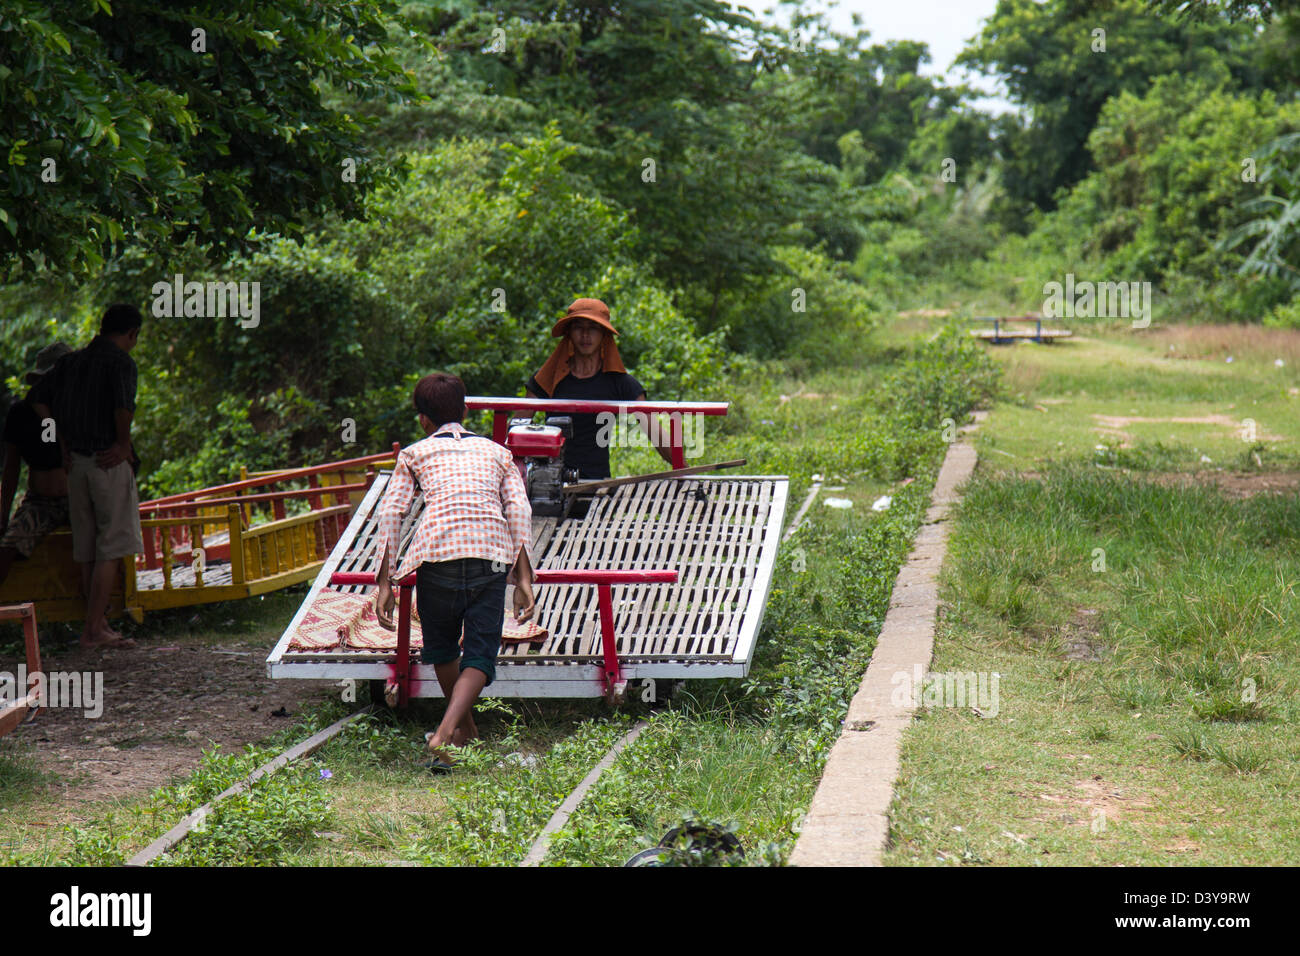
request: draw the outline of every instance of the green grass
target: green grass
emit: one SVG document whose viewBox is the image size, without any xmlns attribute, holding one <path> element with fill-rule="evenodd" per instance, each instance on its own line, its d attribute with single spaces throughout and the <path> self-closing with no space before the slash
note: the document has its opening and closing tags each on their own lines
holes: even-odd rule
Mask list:
<svg viewBox="0 0 1300 956">
<path fill-rule="evenodd" d="M 29 742 L 10 737 L 0 740 L 0 805 L 8 806 L 39 794 L 44 787 L 54 782 L 54 775 L 41 768 L 33 752 L 33 746 Z"/>
<path fill-rule="evenodd" d="M 1298 384 L 1295 368 L 1245 358 L 1233 363 L 1175 358 L 1158 350 L 1156 342 L 1134 335 L 1105 339 L 1089 336 L 1045 346 L 1029 344 L 991 348 L 991 353 L 1005 370 L 1009 400 L 997 404 L 988 423 L 975 440 L 985 467 L 996 470 L 1035 469 L 1053 462 L 1071 460 L 1142 470 L 1193 471 L 1220 469 L 1251 471 L 1300 467 L 1300 396 L 1290 392 Z"/>
<path fill-rule="evenodd" d="M 1024 408 L 1002 403 L 983 430 L 981 464 L 958 512 L 941 594 L 949 605 L 937 635 L 934 671 L 997 671 L 1000 675 L 1000 712 L 990 720 L 951 707 L 927 709 L 906 736 L 886 862 L 893 865 L 972 864 L 1044 865 L 1295 864 L 1300 861 L 1300 812 L 1293 798 L 1300 771 L 1299 655 L 1300 637 L 1300 502 L 1294 494 L 1230 498 L 1213 487 L 1151 481 L 1144 472 L 1192 467 L 1185 458 L 1096 462 L 1083 444 L 1092 414 L 1193 417 L 1187 411 L 1266 406 L 1257 421 L 1294 442 L 1298 422 L 1279 413 L 1295 399 L 1268 395 L 1273 366 L 1241 364 L 1228 373 L 1190 362 L 1166 369 L 1130 339 L 1047 348 L 1017 347 L 1002 354 L 1011 382 L 1031 383 Z M 1048 396 L 1067 400 L 1035 412 L 1033 404 Z M 1013 449 L 1019 462 L 989 452 Z"/>
</svg>

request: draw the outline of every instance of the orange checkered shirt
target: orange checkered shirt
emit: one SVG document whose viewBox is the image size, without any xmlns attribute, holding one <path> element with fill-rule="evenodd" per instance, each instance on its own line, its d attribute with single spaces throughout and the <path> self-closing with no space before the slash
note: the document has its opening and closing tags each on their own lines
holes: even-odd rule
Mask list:
<svg viewBox="0 0 1300 956">
<path fill-rule="evenodd" d="M 379 543 L 396 560 L 402 516 L 406 513 L 417 490 L 423 491 L 425 506 L 411 541 L 393 577 L 398 580 L 416 570 L 422 562 L 440 562 L 463 558 L 478 558 L 502 563 L 508 571 L 530 539 L 532 511 L 523 482 L 510 453 L 501 445 L 467 431 L 458 423 L 445 423 L 434 434 L 401 451 L 379 509 Z"/>
</svg>

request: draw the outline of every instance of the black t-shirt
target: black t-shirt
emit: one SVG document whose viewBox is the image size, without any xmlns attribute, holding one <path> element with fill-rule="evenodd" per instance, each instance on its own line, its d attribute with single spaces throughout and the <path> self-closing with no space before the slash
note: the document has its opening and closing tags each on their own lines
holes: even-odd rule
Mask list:
<svg viewBox="0 0 1300 956">
<path fill-rule="evenodd" d="M 42 428 L 40 420 L 35 411 L 26 400 L 13 403 L 5 419 L 3 430 L 3 441 L 17 446 L 21 457 L 32 471 L 45 471 L 62 468 L 62 455 L 57 441 L 42 442 Z"/>
<path fill-rule="evenodd" d="M 554 394 L 547 394 L 533 376 L 527 384 L 527 389 L 535 395 L 555 399 L 613 401 L 633 401 L 639 398 L 645 390 L 631 374 L 610 371 L 598 373 L 590 378 L 579 378 L 570 373 L 557 383 Z M 610 477 L 609 448 L 600 446 L 597 442 L 599 431 L 596 414 L 574 414 L 573 419 L 573 435 L 565 444 L 565 467 L 578 469 L 580 477 L 584 479 L 601 479 Z"/>
<path fill-rule="evenodd" d="M 63 356 L 32 390 L 29 399 L 50 406 L 63 438 L 72 451 L 88 455 L 107 449 L 117 441 L 115 410 L 120 409 L 135 411 L 138 368 L 129 354 L 101 334 L 82 349 Z"/>
</svg>

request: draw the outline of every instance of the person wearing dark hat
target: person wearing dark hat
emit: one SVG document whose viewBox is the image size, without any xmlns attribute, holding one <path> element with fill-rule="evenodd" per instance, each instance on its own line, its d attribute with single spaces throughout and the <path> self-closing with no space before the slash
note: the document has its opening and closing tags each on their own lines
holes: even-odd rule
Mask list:
<svg viewBox="0 0 1300 956">
<path fill-rule="evenodd" d="M 646 394 L 641 385 L 625 368 L 615 341 L 617 331 L 611 322 L 608 306 L 599 299 L 581 298 L 574 301 L 552 330 L 551 336 L 562 339 L 548 360 L 526 385 L 526 396 L 534 398 L 613 401 L 646 401 Z M 601 479 L 610 477 L 609 444 L 598 441 L 599 427 L 595 414 L 574 414 L 573 435 L 565 444 L 565 466 L 576 469 L 581 479 Z M 671 456 L 668 448 L 656 446 L 661 456 L 671 464 Z"/>
<path fill-rule="evenodd" d="M 57 440 L 48 422 L 43 423 L 31 403 L 32 390 L 25 397 L 11 406 L 3 424 L 4 459 L 3 476 L 0 480 L 0 585 L 4 582 L 14 561 L 29 559 L 39 540 L 57 528 L 69 523 L 67 476 Z M 36 367 L 24 377 L 28 386 L 35 386 L 49 373 L 60 358 L 73 350 L 68 345 L 56 342 L 40 350 L 36 358 Z M 28 465 L 27 490 L 16 511 L 11 515 L 23 461 Z"/>
</svg>

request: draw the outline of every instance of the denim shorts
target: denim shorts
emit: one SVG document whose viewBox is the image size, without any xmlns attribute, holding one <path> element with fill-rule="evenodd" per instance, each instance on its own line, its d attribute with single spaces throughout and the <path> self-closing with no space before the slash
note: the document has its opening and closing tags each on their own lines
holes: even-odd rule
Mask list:
<svg viewBox="0 0 1300 956">
<path fill-rule="evenodd" d="M 506 585 L 506 571 L 494 569 L 493 562 L 475 557 L 441 562 L 425 562 L 417 569 L 416 600 L 423 633 L 422 663 L 437 665 L 460 659 L 460 670 L 472 667 L 484 672 L 490 685 L 495 677 L 495 663 L 500 649 Z M 461 647 L 462 627 L 464 639 Z"/>
</svg>

